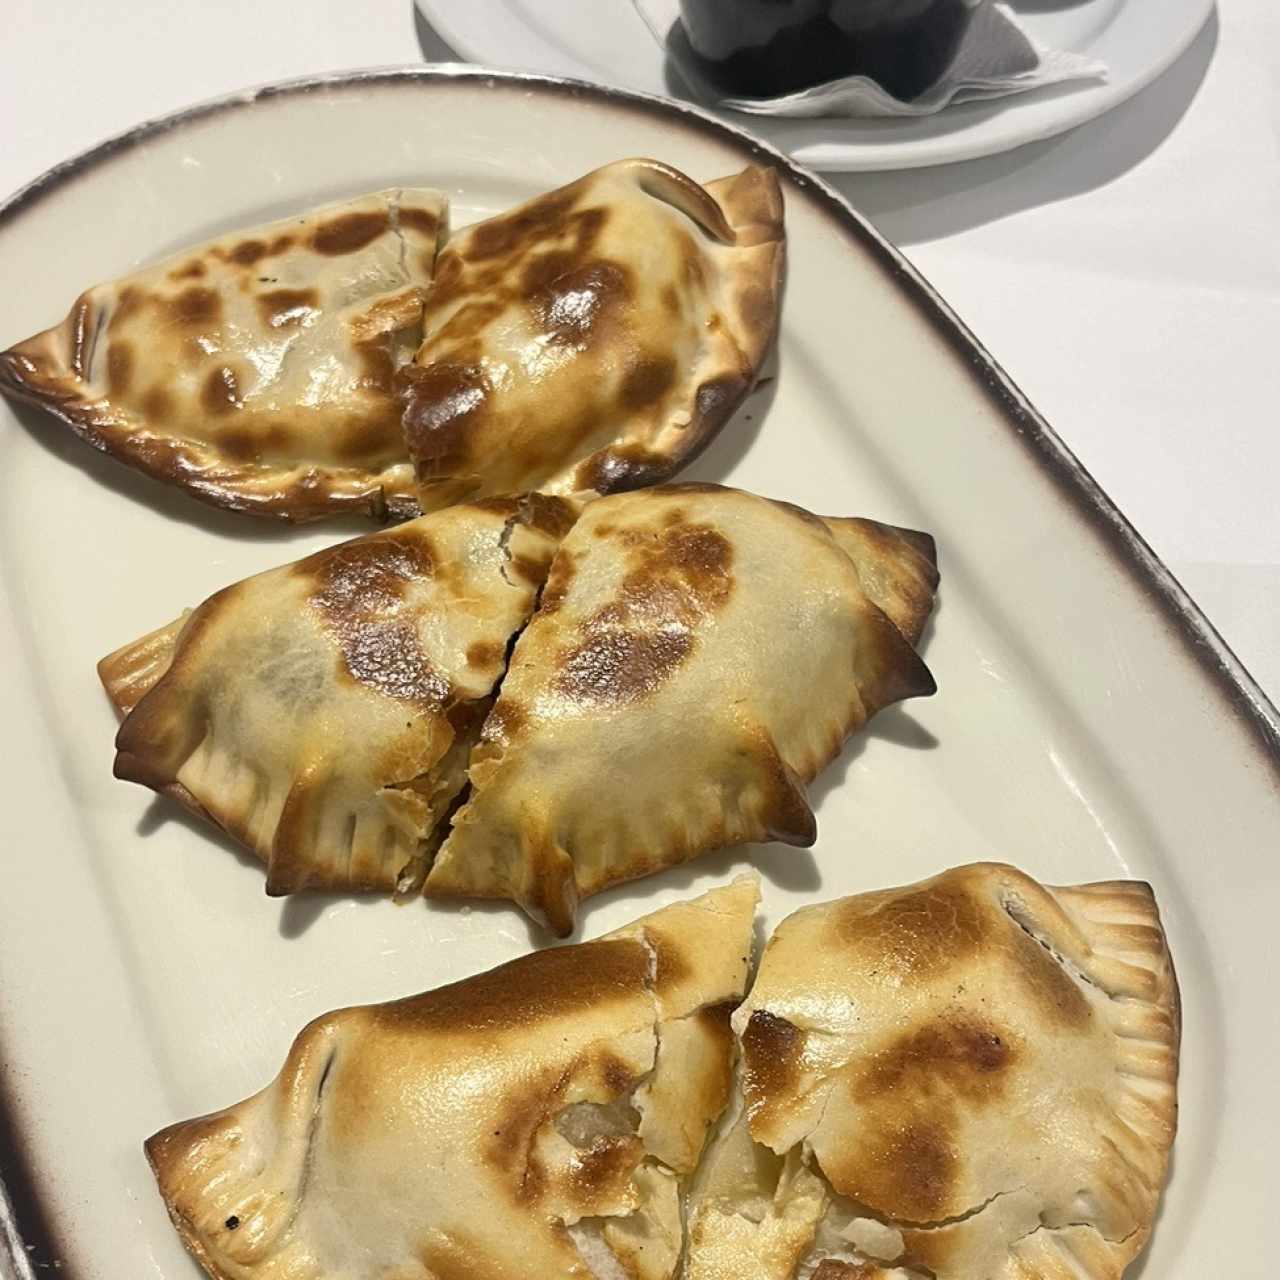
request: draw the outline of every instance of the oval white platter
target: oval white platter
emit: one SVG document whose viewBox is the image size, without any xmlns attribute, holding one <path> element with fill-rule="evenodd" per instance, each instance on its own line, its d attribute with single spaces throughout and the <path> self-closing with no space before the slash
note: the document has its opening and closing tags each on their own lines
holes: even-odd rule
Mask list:
<svg viewBox="0 0 1280 1280">
<path fill-rule="evenodd" d="M 883 714 L 813 787 L 820 833 L 813 851 L 774 847 L 730 851 L 600 896 L 582 914 L 586 937 L 757 864 L 769 925 L 802 903 L 911 880 L 974 858 L 1009 859 L 1051 884 L 1135 875 L 1155 884 L 1181 978 L 1185 1015 L 1182 1125 L 1146 1276 L 1254 1275 L 1269 1216 L 1269 1144 L 1280 1114 L 1271 1068 L 1280 1052 L 1267 942 L 1280 908 L 1280 734 L 1276 714 L 1160 564 L 983 349 L 904 260 L 830 190 L 770 150 L 703 114 L 653 100 L 545 78 L 419 69 L 369 73 L 270 87 L 145 126 L 57 169 L 0 208 L 0 341 L 10 343 L 58 319 L 80 288 L 214 233 L 346 194 L 401 184 L 439 184 L 453 197 L 455 224 L 490 213 L 624 155 L 654 155 L 707 180 L 757 160 L 780 167 L 788 209 L 789 269 L 775 379 L 753 397 L 686 477 L 736 483 L 829 514 L 863 514 L 935 533 L 944 583 L 924 649 L 940 693 Z M 50 419 L 0 406 L 0 725 L 6 870 L 0 902 L 0 1158 L 6 1173 L 14 1268 L 56 1260 L 74 1277 L 195 1276 L 155 1192 L 140 1141 L 164 1123 L 227 1105 L 268 1082 L 303 1023 L 327 1009 L 418 992 L 545 944 L 515 912 L 337 898 L 267 899 L 259 866 L 161 800 L 110 777 L 114 719 L 94 674 L 95 659 L 232 580 L 323 546 L 355 528 L 281 529 L 201 507 L 96 455 Z M 601 805 L 626 778 L 600 778 Z"/>
</svg>

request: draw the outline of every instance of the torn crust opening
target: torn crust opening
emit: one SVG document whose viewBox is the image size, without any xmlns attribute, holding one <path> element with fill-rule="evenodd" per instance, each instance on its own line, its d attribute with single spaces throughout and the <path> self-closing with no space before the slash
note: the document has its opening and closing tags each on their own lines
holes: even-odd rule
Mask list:
<svg viewBox="0 0 1280 1280">
<path fill-rule="evenodd" d="M 952 869 L 928 881 L 803 909 L 784 922 L 769 941 L 751 995 L 733 1018 L 743 1046 L 743 1088 L 750 1135 L 780 1157 L 799 1161 L 815 1180 L 809 1264 L 862 1262 L 948 1280 L 1020 1275 L 1030 1259 L 1055 1259 L 1044 1275 L 1116 1279 L 1147 1238 L 1164 1178 L 1175 1124 L 1178 1029 L 1176 984 L 1150 889 L 1133 881 L 1048 889 L 1010 866 L 980 864 Z"/>
<path fill-rule="evenodd" d="M 173 1126 L 149 1140 L 146 1148 L 167 1206 L 186 1243 L 215 1280 L 286 1274 L 352 1276 L 510 1274 L 499 1259 L 519 1256 L 522 1274 L 546 1278 L 591 1274 L 609 1280 L 674 1280 L 682 1252 L 681 1194 L 727 1091 L 731 1040 L 717 1035 L 715 1068 L 703 1064 L 671 1028 L 738 1002 L 746 984 L 746 960 L 723 963 L 722 956 L 748 957 L 758 887 L 744 880 L 652 915 L 595 942 L 532 953 L 495 970 L 410 999 L 327 1014 L 301 1032 L 278 1079 L 260 1094 L 214 1115 Z M 698 1135 L 687 1150 L 663 1144 L 682 1132 Z M 657 1086 L 665 1074 L 684 1082 L 684 1089 Z M 715 1077 L 725 1088 L 705 1088 L 698 1081 Z"/>
<path fill-rule="evenodd" d="M 578 903 L 612 885 L 677 865 L 712 849 L 769 840 L 807 847 L 817 835 L 805 788 L 870 716 L 898 699 L 932 693 L 935 683 L 907 636 L 920 633 L 938 578 L 929 557 L 895 529 L 863 521 L 840 539 L 823 519 L 790 505 L 721 486 L 692 483 L 602 497 L 590 504 L 557 550 L 538 608 L 520 636 L 488 723 L 472 756 L 469 797 L 455 815 L 423 888 L 430 898 L 508 898 L 562 937 L 572 932 Z M 610 806 L 597 804 L 598 778 L 605 773 L 627 779 Z M 807 572 L 797 579 L 784 566 L 802 562 Z"/>
<path fill-rule="evenodd" d="M 828 519 L 742 491 L 701 483 L 606 497 L 531 494 L 466 503 L 226 588 L 177 624 L 103 660 L 102 677 L 126 716 L 117 739 L 116 774 L 190 802 L 265 860 L 272 895 L 312 888 L 371 889 L 441 898 L 507 898 L 563 937 L 572 932 L 579 902 L 605 889 L 724 847 L 769 840 L 807 847 L 817 836 L 806 787 L 868 718 L 896 699 L 932 693 L 933 679 L 912 644 L 931 606 L 938 576 L 926 538 L 866 520 Z M 607 808 L 595 802 L 602 771 L 624 776 L 628 784 Z M 802 583 L 784 569 L 801 559 L 808 566 Z"/>
<path fill-rule="evenodd" d="M 178 621 L 108 656 L 98 670 L 124 721 L 117 736 L 116 774 L 172 795 L 244 843 L 268 864 L 267 891 L 275 895 L 312 887 L 408 893 L 421 883 L 466 785 L 470 756 L 517 635 L 532 611 L 555 545 L 577 515 L 570 500 L 529 495 L 461 506 L 340 545 L 226 588 Z"/>
</svg>

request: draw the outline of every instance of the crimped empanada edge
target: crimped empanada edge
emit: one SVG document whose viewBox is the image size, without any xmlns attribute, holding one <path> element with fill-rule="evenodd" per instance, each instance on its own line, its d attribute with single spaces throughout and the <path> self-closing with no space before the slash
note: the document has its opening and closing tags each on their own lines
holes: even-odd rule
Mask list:
<svg viewBox="0 0 1280 1280">
<path fill-rule="evenodd" d="M 236 467 L 221 462 L 214 451 L 161 437 L 103 411 L 103 403 L 81 397 L 73 379 L 60 374 L 45 378 L 43 387 L 20 371 L 19 362 L 34 345 L 52 337 L 60 325 L 0 355 L 0 392 L 39 409 L 61 421 L 90 446 L 154 480 L 178 488 L 207 505 L 224 510 L 299 524 L 349 514 L 368 516 L 380 521 L 403 520 L 421 514 L 407 460 L 378 472 L 301 465 L 289 468 L 266 465 Z"/>
<path fill-rule="evenodd" d="M 303 1193 L 322 1092 L 347 1039 L 355 1038 L 384 1011 L 391 1013 L 450 990 L 476 992 L 475 983 L 522 987 L 521 999 L 534 1001 L 554 995 L 549 988 L 521 981 L 531 964 L 536 975 L 553 955 L 580 954 L 589 974 L 592 962 L 578 947 L 625 946 L 640 955 L 639 980 L 648 999 L 647 1023 L 655 1038 L 655 1066 L 635 1086 L 639 1087 L 657 1071 L 662 1028 L 742 1001 L 749 976 L 759 902 L 759 878 L 753 871 L 692 898 L 681 898 L 587 943 L 535 952 L 413 997 L 324 1013 L 299 1030 L 277 1074 L 264 1089 L 222 1109 L 168 1125 L 147 1138 L 142 1146 L 171 1220 L 189 1251 L 214 1280 L 257 1272 L 258 1232 L 249 1247 L 255 1256 L 245 1264 L 220 1265 L 204 1242 L 212 1231 L 256 1226 L 236 1200 L 255 1206 L 286 1194 L 282 1188 L 295 1179 L 294 1200 Z M 249 1129 L 260 1119 L 263 1106 L 270 1109 L 265 1127 L 274 1142 L 263 1163 L 239 1154 Z M 241 1188 L 227 1178 L 227 1164 L 239 1160 L 251 1170 Z M 683 1183 L 691 1175 L 653 1157 Z M 272 1234 L 284 1237 L 294 1217 L 290 1212 Z M 727 1104 L 727 1097 L 709 1120 L 702 1144 Z M 597 988 L 607 1007 L 612 990 L 610 978 Z M 230 1211 L 240 1217 L 238 1223 L 222 1216 Z M 202 1239 L 198 1221 L 208 1222 Z M 511 981 L 494 984 L 500 974 Z"/>
<path fill-rule="evenodd" d="M 1090 882 L 1072 886 L 1047 886 L 1011 864 L 988 862 L 946 868 L 939 874 L 966 873 L 977 881 L 971 890 L 992 901 L 1045 948 L 1074 983 L 1094 987 L 1103 998 L 1094 1005 L 1109 1022 L 1120 1059 L 1118 1097 L 1109 1098 L 1113 1120 L 1127 1125 L 1154 1159 L 1140 1168 L 1117 1150 L 1116 1155 L 1145 1185 L 1145 1200 L 1138 1203 L 1136 1228 L 1120 1239 L 1109 1239 L 1091 1222 L 1074 1222 L 1062 1227 L 1043 1226 L 1009 1243 L 1008 1262 L 991 1273 L 992 1280 L 1012 1280 L 1030 1275 L 1052 1280 L 1119 1280 L 1126 1267 L 1141 1253 L 1151 1235 L 1166 1182 L 1177 1117 L 1176 1090 L 1181 1027 L 1179 987 L 1152 886 L 1140 880 Z M 1134 1073 L 1139 1103 L 1151 1101 L 1150 1083 L 1164 1096 L 1148 1130 L 1133 1127 L 1134 1109 L 1125 1093 L 1126 1062 L 1131 1056 L 1142 1071 Z M 842 899 L 801 907 L 777 925 L 760 958 L 781 929 L 805 914 L 827 912 Z M 1166 1052 L 1164 1059 L 1133 1050 L 1144 1038 L 1134 1034 L 1135 1019 L 1149 1031 L 1144 1043 Z M 751 991 L 733 1022 L 741 1045 L 747 1022 L 742 1016 L 752 1001 Z M 804 976 L 802 956 L 790 981 L 802 992 Z M 778 1155 L 800 1152 L 803 1140 L 785 1151 L 775 1148 Z M 882 891 L 891 895 L 914 887 L 902 884 Z M 752 1012 L 769 1013 L 768 1005 L 759 1005 Z M 805 1023 L 806 1035 L 821 1032 Z"/>
<path fill-rule="evenodd" d="M 1122 1242 L 1103 1241 L 1117 1261 L 1117 1276 L 1142 1252 L 1150 1238 L 1167 1179 L 1169 1162 L 1178 1127 L 1182 1021 L 1181 991 L 1155 893 L 1148 881 L 1122 880 L 1046 887 L 1075 917 L 1093 950 L 1091 972 L 1109 997 L 1124 1057 L 1118 1075 L 1129 1126 L 1159 1159 L 1150 1183 L 1151 1203 L 1140 1227 Z"/>
<path fill-rule="evenodd" d="M 735 235 L 734 256 L 726 266 L 724 307 L 728 340 L 711 349 L 691 375 L 690 422 L 665 425 L 649 448 L 625 443 L 613 443 L 573 465 L 573 489 L 593 489 L 602 494 L 630 491 L 663 483 L 696 459 L 758 384 L 762 366 L 776 338 L 785 266 L 785 232 L 781 188 L 774 169 L 752 165 L 736 174 L 708 182 L 700 188 L 713 198 Z"/>
<path fill-rule="evenodd" d="M 105 326 L 95 309 L 95 285 L 78 295 L 63 320 L 0 353 L 0 393 L 32 406 L 61 421 L 90 446 L 155 480 L 183 490 L 207 506 L 299 524 L 353 513 L 383 521 L 407 519 L 422 513 L 415 494 L 412 466 L 407 457 L 379 470 L 306 463 L 289 466 L 266 464 L 231 465 L 214 449 L 158 435 L 145 424 L 114 413 L 107 400 L 86 398 L 81 375 L 92 363 L 93 350 Z M 366 193 L 356 199 L 379 198 L 385 203 L 393 232 L 399 237 L 399 202 L 403 187 Z M 449 207 L 445 194 L 424 188 L 415 190 L 439 197 L 438 238 L 447 226 Z M 332 202 L 304 211 L 304 220 L 350 204 L 351 200 Z M 153 265 L 177 263 L 205 245 L 194 245 Z M 71 352 L 71 367 L 65 366 L 62 351 Z M 247 234 L 262 228 L 243 228 Z"/>
<path fill-rule="evenodd" d="M 224 832 L 268 867 L 267 894 L 280 897 L 304 888 L 337 889 L 353 892 L 386 890 L 401 898 L 418 891 L 458 805 L 457 798 L 443 809 L 434 827 L 423 835 L 418 845 L 423 866 L 406 890 L 401 883 L 416 867 L 412 857 L 399 869 L 394 886 L 379 881 L 337 882 L 280 872 L 274 857 L 255 844 L 248 829 L 231 815 L 216 816 L 185 784 L 157 770 L 148 754 L 123 740 L 133 714 L 170 671 L 187 626 L 198 628 L 208 605 L 234 587 L 234 583 L 170 623 L 110 653 L 97 663 L 98 676 L 123 723 L 117 733 L 113 772 L 117 778 L 132 781 L 175 800 L 190 812 Z M 506 518 L 497 541 L 509 565 L 526 574 L 530 571 L 510 545 L 518 526 L 559 542 L 581 513 L 585 499 L 534 493 L 482 499 L 473 505 Z M 540 584 L 533 593 L 530 610 L 507 640 L 507 655 L 492 690 L 471 701 L 485 719 L 506 673 L 506 665 L 515 642 L 534 616 L 541 593 Z M 461 795 L 468 789 L 464 773 Z M 474 744 L 467 746 L 468 758 Z"/>
</svg>

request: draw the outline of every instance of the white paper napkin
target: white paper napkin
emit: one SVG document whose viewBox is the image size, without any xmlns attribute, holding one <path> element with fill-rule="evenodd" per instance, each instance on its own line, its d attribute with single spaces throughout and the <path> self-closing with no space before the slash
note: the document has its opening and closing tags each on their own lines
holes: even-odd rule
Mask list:
<svg viewBox="0 0 1280 1280">
<path fill-rule="evenodd" d="M 851 76 L 772 98 L 723 98 L 667 37 L 680 15 L 679 0 L 632 0 L 637 10 L 697 93 L 723 107 L 756 114 L 795 117 L 837 116 L 854 117 L 921 116 L 932 114 L 953 103 L 1006 96 L 1069 80 L 1105 78 L 1107 69 L 1102 62 L 1071 52 L 1048 49 L 1033 38 L 1005 4 L 986 3 L 975 15 L 949 68 L 934 85 L 909 103 L 899 100 L 867 76 Z"/>
</svg>

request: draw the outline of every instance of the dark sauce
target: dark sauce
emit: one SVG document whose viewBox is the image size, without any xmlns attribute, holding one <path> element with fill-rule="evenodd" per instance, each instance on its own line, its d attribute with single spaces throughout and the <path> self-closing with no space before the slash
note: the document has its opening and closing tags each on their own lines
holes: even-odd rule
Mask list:
<svg viewBox="0 0 1280 1280">
<path fill-rule="evenodd" d="M 976 0 L 681 0 L 684 35 L 697 68 L 716 89 L 730 97 L 773 97 L 849 75 L 867 75 L 901 101 L 912 101 L 937 81 L 955 55 L 976 7 Z"/>
</svg>

